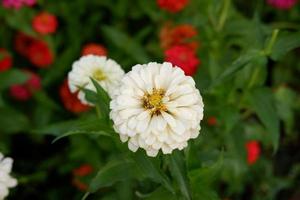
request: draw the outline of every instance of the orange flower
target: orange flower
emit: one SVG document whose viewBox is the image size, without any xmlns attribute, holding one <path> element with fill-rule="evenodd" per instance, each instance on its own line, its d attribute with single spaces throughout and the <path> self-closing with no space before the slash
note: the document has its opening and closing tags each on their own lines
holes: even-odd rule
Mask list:
<svg viewBox="0 0 300 200">
<path fill-rule="evenodd" d="M 196 50 L 198 46 L 198 42 L 193 40 L 195 36 L 197 36 L 198 33 L 196 29 L 192 26 L 188 24 L 179 25 L 174 27 L 169 23 L 167 23 L 161 30 L 159 35 L 160 39 L 160 43 L 162 48 L 165 49 L 169 48 L 175 45 L 185 44 L 191 48 Z"/>
<path fill-rule="evenodd" d="M 101 56 L 105 56 L 107 55 L 107 51 L 105 47 L 101 45 L 94 43 L 91 43 L 87 44 L 83 47 L 81 55 L 82 55 L 82 56 L 91 54 Z"/>
<path fill-rule="evenodd" d="M 90 107 L 81 103 L 79 99 L 77 97 L 77 93 L 71 93 L 68 86 L 68 80 L 66 79 L 63 83 L 60 88 L 60 96 L 63 103 L 66 109 L 74 113 L 79 113 L 84 112 L 90 109 Z"/>
<path fill-rule="evenodd" d="M 32 25 L 33 29 L 37 32 L 41 34 L 48 34 L 56 32 L 56 31 L 58 24 L 56 16 L 51 14 L 47 12 L 41 12 L 33 18 Z"/>
</svg>

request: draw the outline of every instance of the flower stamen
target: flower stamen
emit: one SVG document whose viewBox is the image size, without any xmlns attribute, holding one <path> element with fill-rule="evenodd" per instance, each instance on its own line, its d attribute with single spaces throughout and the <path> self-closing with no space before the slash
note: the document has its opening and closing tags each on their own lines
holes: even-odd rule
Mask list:
<svg viewBox="0 0 300 200">
<path fill-rule="evenodd" d="M 143 107 L 146 109 L 150 110 L 151 115 L 158 115 L 162 112 L 160 111 L 167 111 L 167 109 L 165 105 L 164 105 L 162 100 L 164 96 L 165 92 L 163 89 L 156 89 L 154 87 L 151 94 L 147 93 L 146 92 L 142 99 L 143 103 Z"/>
<path fill-rule="evenodd" d="M 96 69 L 93 73 L 93 75 L 92 75 L 94 79 L 96 79 L 98 81 L 102 81 L 106 79 L 107 78 L 103 72 L 102 70 L 98 69 Z"/>
</svg>

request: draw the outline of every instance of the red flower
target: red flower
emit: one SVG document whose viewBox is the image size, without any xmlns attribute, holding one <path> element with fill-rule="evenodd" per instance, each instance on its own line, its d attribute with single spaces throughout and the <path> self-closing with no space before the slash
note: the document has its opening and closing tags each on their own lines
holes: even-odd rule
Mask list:
<svg viewBox="0 0 300 200">
<path fill-rule="evenodd" d="M 20 54 L 24 56 L 27 56 L 28 52 L 28 48 L 36 41 L 36 39 L 32 37 L 20 32 L 21 33 L 18 33 L 15 39 L 15 45 L 16 51 Z"/>
<path fill-rule="evenodd" d="M 15 47 L 18 53 L 28 58 L 30 62 L 38 67 L 42 68 L 46 67 L 51 64 L 52 64 L 54 58 L 53 54 L 48 46 L 45 42 L 32 37 L 27 35 L 23 33 L 18 33 L 15 40 Z"/>
<path fill-rule="evenodd" d="M 56 31 L 58 24 L 56 16 L 51 14 L 47 12 L 41 12 L 33 18 L 32 22 L 32 26 L 35 31 L 41 34 L 48 34 L 56 32 Z"/>
<path fill-rule="evenodd" d="M 101 56 L 105 56 L 107 55 L 107 51 L 105 47 L 101 45 L 93 43 L 88 43 L 90 44 L 87 44 L 83 47 L 82 52 L 82 56 L 91 54 Z"/>
<path fill-rule="evenodd" d="M 298 0 L 267 0 L 267 3 L 276 8 L 282 10 L 286 10 L 290 9 L 296 5 L 297 1 Z"/>
<path fill-rule="evenodd" d="M 85 191 L 88 189 L 88 185 L 87 184 L 82 182 L 78 179 L 74 178 L 72 181 L 72 184 L 79 190 L 84 192 Z"/>
<path fill-rule="evenodd" d="M 79 167 L 73 170 L 73 175 L 76 176 L 86 176 L 92 173 L 93 171 L 93 167 L 90 165 L 88 164 L 84 164 Z"/>
<path fill-rule="evenodd" d="M 6 49 L 0 48 L 0 72 L 2 72 L 8 70 L 10 67 L 11 69 L 12 63 L 12 59 L 11 55 L 5 50 Z"/>
<path fill-rule="evenodd" d="M 207 122 L 209 126 L 214 126 L 217 124 L 217 120 L 216 117 L 212 116 L 208 118 Z"/>
<path fill-rule="evenodd" d="M 81 103 L 78 99 L 77 97 L 77 93 L 71 93 L 68 86 L 68 82 L 66 79 L 61 86 L 60 89 L 60 96 L 63 103 L 66 109 L 74 113 L 78 113 L 82 112 L 87 111 L 90 107 Z"/>
<path fill-rule="evenodd" d="M 197 57 L 194 50 L 189 47 L 190 46 L 182 45 L 176 45 L 165 51 L 165 61 L 170 62 L 174 65 L 179 67 L 184 71 L 186 75 L 191 76 L 195 74 L 199 64 L 200 64 L 200 60 Z"/>
<path fill-rule="evenodd" d="M 91 165 L 87 164 L 84 164 L 79 167 L 73 170 L 73 172 L 72 172 L 74 177 L 72 181 L 72 184 L 77 188 L 82 191 L 86 191 L 88 189 L 88 185 L 80 180 L 80 177 L 83 177 L 89 175 L 93 172 L 93 169 Z"/>
<path fill-rule="evenodd" d="M 10 87 L 10 95 L 17 100 L 21 101 L 25 101 L 30 99 L 34 92 L 40 90 L 41 86 L 41 82 L 40 77 L 36 74 L 32 72 L 28 71 L 24 71 L 30 76 L 29 78 L 24 84 L 20 84 L 14 85 Z"/>
<path fill-rule="evenodd" d="M 260 147 L 259 143 L 257 141 L 253 140 L 252 141 L 248 141 L 246 144 L 247 156 L 247 163 L 250 165 L 254 164 L 258 159 L 260 155 L 261 150 Z"/>
<path fill-rule="evenodd" d="M 160 34 L 160 38 L 161 48 L 166 49 L 176 45 L 184 44 L 189 46 L 193 49 L 196 50 L 198 46 L 198 42 L 192 40 L 198 33 L 196 29 L 193 26 L 186 24 L 181 25 L 173 27 L 170 23 L 168 23 L 161 29 Z"/>
<path fill-rule="evenodd" d="M 31 63 L 35 65 L 40 68 L 44 68 L 52 64 L 54 57 L 53 59 L 53 55 L 48 46 L 45 42 L 41 41 L 34 41 L 29 47 L 27 56 Z"/>
<path fill-rule="evenodd" d="M 189 0 L 157 0 L 157 3 L 160 8 L 164 10 L 166 10 L 170 12 L 175 13 L 180 11 L 188 4 Z"/>
</svg>

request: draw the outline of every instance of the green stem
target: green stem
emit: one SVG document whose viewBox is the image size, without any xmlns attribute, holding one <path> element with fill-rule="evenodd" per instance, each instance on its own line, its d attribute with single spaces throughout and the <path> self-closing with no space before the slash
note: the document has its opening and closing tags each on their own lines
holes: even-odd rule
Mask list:
<svg viewBox="0 0 300 200">
<path fill-rule="evenodd" d="M 217 30 L 220 31 L 222 30 L 226 21 L 228 15 L 228 11 L 230 6 L 231 0 L 224 0 L 223 7 L 222 11 L 220 16 L 218 25 Z"/>
<path fill-rule="evenodd" d="M 82 200 L 86 200 L 87 198 L 90 194 L 89 192 L 86 192 L 82 198 Z"/>
<path fill-rule="evenodd" d="M 96 105 L 95 107 L 98 118 L 101 118 L 102 116 L 99 105 Z"/>
<path fill-rule="evenodd" d="M 272 33 L 271 39 L 270 40 L 265 50 L 264 51 L 267 56 L 271 54 L 272 50 L 278 35 L 279 31 L 279 29 L 275 29 Z"/>
</svg>

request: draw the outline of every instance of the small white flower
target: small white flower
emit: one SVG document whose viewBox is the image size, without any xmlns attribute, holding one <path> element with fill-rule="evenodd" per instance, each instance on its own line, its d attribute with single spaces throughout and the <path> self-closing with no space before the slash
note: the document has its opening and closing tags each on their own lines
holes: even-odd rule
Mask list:
<svg viewBox="0 0 300 200">
<path fill-rule="evenodd" d="M 0 155 L 0 200 L 3 200 L 9 193 L 9 188 L 15 187 L 17 184 L 17 180 L 11 177 L 10 174 L 12 168 L 13 160 L 10 158 L 4 158 L 4 157 L 1 152 Z"/>
<path fill-rule="evenodd" d="M 78 61 L 76 61 L 73 63 L 71 72 L 69 72 L 68 77 L 68 81 L 69 87 L 71 92 L 74 93 L 78 92 L 78 97 L 82 103 L 93 105 L 87 101 L 85 97 L 85 93 L 79 88 L 91 89 L 89 90 L 97 91 L 92 82 L 91 78 L 98 82 L 103 88 L 103 89 L 107 91 L 109 95 L 113 95 L 112 94 L 115 88 L 119 83 L 124 74 L 123 69 L 115 61 L 104 56 L 89 55 L 81 57 Z"/>
<path fill-rule="evenodd" d="M 187 146 L 187 141 L 191 138 L 195 138 L 199 135 L 200 127 L 200 122 L 203 117 L 203 111 L 204 105 L 199 90 L 195 88 L 195 83 L 192 77 L 183 75 L 185 73 L 178 67 L 173 67 L 171 63 L 166 62 L 162 64 L 152 63 L 134 66 L 130 72 L 125 75 L 121 81 L 121 84 L 116 93 L 112 98 L 110 105 L 111 111 L 110 116 L 114 123 L 114 128 L 119 134 L 122 142 L 128 141 L 128 146 L 130 150 L 134 152 L 139 148 L 145 149 L 148 156 L 156 156 L 160 149 L 165 154 L 169 154 L 175 149 L 181 150 Z"/>
</svg>

